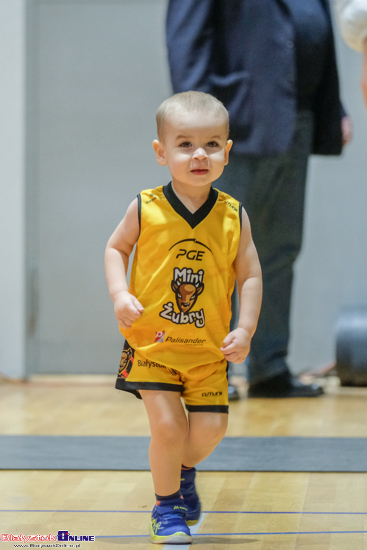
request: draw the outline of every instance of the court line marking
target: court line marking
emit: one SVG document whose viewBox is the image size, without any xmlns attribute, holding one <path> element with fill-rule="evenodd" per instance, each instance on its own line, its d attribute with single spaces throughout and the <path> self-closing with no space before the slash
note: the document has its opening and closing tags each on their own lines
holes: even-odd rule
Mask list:
<svg viewBox="0 0 367 550">
<path fill-rule="evenodd" d="M 314 531 L 274 532 L 253 532 L 231 533 L 196 533 L 204 519 L 206 514 L 210 513 L 247 514 L 301 514 L 324 515 L 366 515 L 367 512 L 279 512 L 233 511 L 217 512 L 212 510 L 207 512 L 203 512 L 198 523 L 190 528 L 191 532 L 194 536 L 255 536 L 278 535 L 299 535 L 322 534 L 366 534 L 367 530 L 339 531 Z M 102 513 L 152 513 L 148 511 L 104 510 L 100 511 L 96 510 L 16 510 L 5 509 L 0 512 L 22 512 L 59 513 L 57 512 L 66 513 Z M 101 535 L 95 537 L 96 539 L 117 538 L 150 538 L 146 535 Z M 164 545 L 163 550 L 172 550 L 178 545 Z M 188 550 L 192 544 L 187 545 L 180 545 L 181 550 Z"/>
<path fill-rule="evenodd" d="M 289 514 L 298 515 L 367 515 L 367 512 L 327 512 L 297 511 L 203 511 L 202 514 L 255 514 L 272 515 L 276 514 L 285 515 Z M 19 512 L 23 513 L 27 512 L 32 513 L 151 513 L 151 510 L 40 510 L 4 509 L 0 509 L 0 513 L 5 512 L 3 513 Z"/>
<path fill-rule="evenodd" d="M 195 536 L 204 519 L 206 513 L 202 513 L 198 522 L 194 526 L 190 526 L 190 530 L 191 534 Z M 177 545 L 169 544 L 165 544 L 167 545 L 164 545 L 162 550 L 177 550 Z M 191 546 L 192 542 L 188 544 L 180 545 L 180 550 L 189 550 Z"/>
<path fill-rule="evenodd" d="M 205 515 L 210 513 L 215 514 L 274 514 L 323 515 L 367 515 L 367 512 L 296 512 L 292 511 L 288 512 L 267 511 L 205 511 L 202 515 L 198 523 L 194 526 L 190 528 L 191 532 L 194 536 L 255 536 L 278 535 L 300 535 L 323 534 L 366 534 L 367 531 L 321 531 L 289 532 L 254 532 L 232 533 L 196 533 L 203 522 Z M 11 510 L 0 510 L 0 512 L 36 512 L 43 513 L 151 513 L 151 510 L 140 510 L 136 511 L 122 510 L 32 510 Z M 145 535 L 121 535 L 107 536 L 96 536 L 96 539 L 101 538 L 149 538 Z M 172 550 L 178 545 L 165 545 L 162 550 Z M 189 550 L 191 544 L 187 545 L 179 545 L 184 550 Z"/>
<path fill-rule="evenodd" d="M 367 532 L 366 530 L 359 531 L 355 530 L 356 531 L 324 531 L 286 532 L 253 532 L 231 533 L 198 533 L 194 535 L 195 537 L 216 536 L 254 536 L 277 535 L 298 535 L 321 534 L 366 534 Z M 97 536 L 94 538 L 148 538 L 148 535 L 117 535 L 111 536 L 105 535 L 107 536 Z M 166 548 L 167 544 L 164 548 Z"/>
</svg>

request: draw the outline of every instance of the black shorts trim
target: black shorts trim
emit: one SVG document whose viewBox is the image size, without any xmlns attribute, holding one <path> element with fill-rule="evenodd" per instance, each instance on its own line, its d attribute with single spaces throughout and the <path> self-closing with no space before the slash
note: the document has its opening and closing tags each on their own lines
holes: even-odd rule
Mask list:
<svg viewBox="0 0 367 550">
<path fill-rule="evenodd" d="M 186 409 L 190 412 L 205 412 L 228 413 L 229 411 L 229 406 L 227 405 L 187 405 L 186 403 Z"/>
<path fill-rule="evenodd" d="M 130 382 L 126 381 L 121 378 L 117 378 L 115 386 L 116 389 L 126 391 L 132 393 L 139 399 L 141 399 L 141 396 L 139 390 L 153 390 L 174 391 L 182 393 L 184 389 L 183 385 L 178 385 L 165 383 L 149 382 Z"/>
</svg>

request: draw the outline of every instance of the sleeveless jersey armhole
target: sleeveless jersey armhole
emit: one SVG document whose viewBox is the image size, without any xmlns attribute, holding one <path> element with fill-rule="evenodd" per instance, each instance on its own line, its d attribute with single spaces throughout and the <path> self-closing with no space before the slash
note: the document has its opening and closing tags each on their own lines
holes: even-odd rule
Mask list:
<svg viewBox="0 0 367 550">
<path fill-rule="evenodd" d="M 141 231 L 141 196 L 140 192 L 137 196 L 138 202 L 138 216 L 139 228 L 139 232 L 138 239 L 139 239 Z"/>
<path fill-rule="evenodd" d="M 240 227 L 240 231 L 242 231 L 242 211 L 244 208 L 241 202 L 239 202 L 239 215 Z"/>
</svg>

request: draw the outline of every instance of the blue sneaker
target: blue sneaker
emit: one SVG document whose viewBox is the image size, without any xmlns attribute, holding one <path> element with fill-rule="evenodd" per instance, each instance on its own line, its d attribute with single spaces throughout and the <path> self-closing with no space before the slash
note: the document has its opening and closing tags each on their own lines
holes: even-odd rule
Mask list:
<svg viewBox="0 0 367 550">
<path fill-rule="evenodd" d="M 201 512 L 201 503 L 195 488 L 195 482 L 196 470 L 197 469 L 193 468 L 189 470 L 181 470 L 181 488 L 180 486 L 181 493 L 184 499 L 184 503 L 187 507 L 188 511 L 187 520 L 187 525 L 195 525 L 199 520 Z"/>
<path fill-rule="evenodd" d="M 156 504 L 152 512 L 150 528 L 150 533 L 151 541 L 156 544 L 183 544 L 192 542 L 192 536 L 186 522 L 187 514 L 187 509 L 182 498 L 178 498 L 165 501 L 161 501 L 160 504 Z"/>
</svg>

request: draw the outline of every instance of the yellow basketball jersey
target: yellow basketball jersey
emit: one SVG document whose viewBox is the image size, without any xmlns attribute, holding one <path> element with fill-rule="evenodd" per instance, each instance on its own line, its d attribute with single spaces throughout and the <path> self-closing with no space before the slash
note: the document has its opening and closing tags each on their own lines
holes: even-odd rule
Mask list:
<svg viewBox="0 0 367 550">
<path fill-rule="evenodd" d="M 143 315 L 128 329 L 121 330 L 130 346 L 140 352 L 148 361 L 174 368 L 179 364 L 190 368 L 223 360 L 220 350 L 224 337 L 228 334 L 231 315 L 231 296 L 234 288 L 235 276 L 234 262 L 237 253 L 241 229 L 241 208 L 239 202 L 223 192 L 212 189 L 205 204 L 193 214 L 186 208 L 174 193 L 172 184 L 141 192 L 138 197 L 140 230 L 133 264 L 129 291 L 139 300 L 145 309 Z"/>
</svg>

